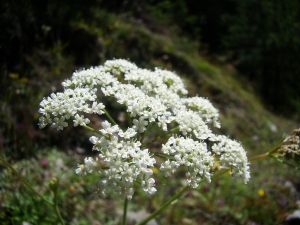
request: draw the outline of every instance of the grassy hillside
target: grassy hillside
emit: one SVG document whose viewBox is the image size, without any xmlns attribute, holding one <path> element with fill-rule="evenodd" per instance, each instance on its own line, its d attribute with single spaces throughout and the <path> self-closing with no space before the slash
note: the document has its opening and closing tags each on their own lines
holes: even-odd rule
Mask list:
<svg viewBox="0 0 300 225">
<path fill-rule="evenodd" d="M 111 15 L 107 16 L 102 12 L 98 13 L 93 24 L 85 24 L 84 22 L 73 25 L 78 29 L 83 29 L 87 32 L 98 37 L 101 51 L 103 58 L 101 58 L 100 63 L 108 59 L 117 58 L 125 58 L 135 63 L 139 66 L 152 69 L 156 67 L 171 70 L 184 77 L 191 96 L 198 95 L 206 97 L 211 100 L 220 111 L 223 126 L 223 130 L 231 136 L 238 139 L 245 139 L 245 144 L 254 149 L 257 148 L 252 141 L 246 141 L 257 135 L 259 139 L 258 146 L 262 141 L 271 145 L 282 137 L 282 135 L 297 127 L 296 121 L 277 116 L 266 110 L 260 101 L 259 96 L 256 96 L 250 84 L 237 73 L 232 65 L 216 62 L 211 62 L 199 53 L 197 43 L 178 35 L 175 30 L 170 30 L 161 26 L 153 20 L 145 22 L 141 20 L 121 16 Z M 106 23 L 103 28 L 103 23 Z"/>
<path fill-rule="evenodd" d="M 14 166 L 36 189 L 50 198 L 50 193 L 46 184 L 53 175 L 61 179 L 59 199 L 63 217 L 71 224 L 117 224 L 118 212 L 122 207 L 113 195 L 106 199 L 89 197 L 91 192 L 89 186 L 94 183 L 93 176 L 84 179 L 75 175 L 73 171 L 86 154 L 91 154 L 91 148 L 88 142 L 88 134 L 79 128 L 57 132 L 52 129 L 40 130 L 36 127 L 38 116 L 38 105 L 41 99 L 53 91 L 61 90 L 60 82 L 65 78 L 71 76 L 72 71 L 103 64 L 107 59 L 122 58 L 135 62 L 137 66 L 152 69 L 156 67 L 173 71 L 184 79 L 190 96 L 200 95 L 207 98 L 219 109 L 222 128 L 216 133 L 225 134 L 241 142 L 251 157 L 266 152 L 288 132 L 300 126 L 293 118 L 284 118 L 267 111 L 246 80 L 242 80 L 232 65 L 210 60 L 199 53 L 199 47 L 197 43 L 180 35 L 176 27 L 170 28 L 163 27 L 151 17 L 135 18 L 125 14 L 117 15 L 96 8 L 91 15 L 92 19 L 87 21 L 83 19 L 73 20 L 61 33 L 60 37 L 49 44 L 53 28 L 49 27 L 39 46 L 32 45 L 31 53 L 24 56 L 25 62 L 13 70 L 6 65 L 2 82 L 7 94 L 3 96 L 1 122 L 4 128 L 1 138 L 1 156 L 5 156 Z M 162 215 L 156 219 L 161 224 L 278 224 L 284 220 L 287 215 L 297 208 L 296 201 L 300 185 L 297 171 L 271 159 L 254 162 L 251 165 L 252 180 L 246 185 L 225 175 L 208 184 L 204 183 L 196 190 L 191 191 L 178 202 L 174 204 Z M 31 195 L 8 170 L 3 167 L 1 171 L 0 191 L 1 207 L 0 218 L 6 225 L 28 221 L 32 224 L 52 224 L 55 217 L 51 212 L 46 217 L 42 201 L 37 197 Z M 135 212 L 142 208 L 149 212 L 155 210 L 179 188 L 183 178 L 179 175 L 169 183 L 162 175 L 157 174 L 159 181 L 168 185 L 161 185 L 161 190 L 152 198 L 139 191 L 130 204 L 130 212 Z M 79 149 L 84 149 L 84 153 L 79 154 Z"/>
</svg>

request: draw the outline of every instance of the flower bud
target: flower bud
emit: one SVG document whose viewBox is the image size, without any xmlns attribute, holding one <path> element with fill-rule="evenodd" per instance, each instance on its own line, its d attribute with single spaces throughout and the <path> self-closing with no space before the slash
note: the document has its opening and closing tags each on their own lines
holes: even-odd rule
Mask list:
<svg viewBox="0 0 300 225">
<path fill-rule="evenodd" d="M 58 178 L 54 177 L 52 177 L 49 182 L 48 184 L 50 189 L 55 193 L 57 192 L 58 186 L 58 182 L 59 184 Z"/>
</svg>

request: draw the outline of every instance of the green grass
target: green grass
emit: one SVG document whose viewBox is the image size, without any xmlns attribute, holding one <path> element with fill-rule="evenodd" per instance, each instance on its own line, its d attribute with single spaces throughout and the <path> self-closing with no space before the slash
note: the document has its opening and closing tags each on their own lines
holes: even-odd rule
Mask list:
<svg viewBox="0 0 300 225">
<path fill-rule="evenodd" d="M 252 164 L 252 179 L 247 185 L 238 180 L 234 180 L 227 174 L 212 180 L 211 184 L 204 182 L 196 189 L 191 189 L 156 219 L 162 224 L 218 224 L 249 224 L 253 222 L 260 224 L 271 224 L 278 223 L 284 219 L 287 212 L 296 208 L 296 197 L 288 183 L 299 180 L 300 175 L 290 175 L 288 167 L 270 160 Z M 68 224 L 91 224 L 96 221 L 105 224 L 113 224 L 118 217 L 116 210 L 122 211 L 122 202 L 112 190 L 108 198 L 94 197 L 90 187 L 100 179 L 94 174 L 86 177 L 77 176 L 74 172 L 76 162 L 80 162 L 84 159 L 75 154 L 67 154 L 54 149 L 48 149 L 39 152 L 35 158 L 20 161 L 14 164 L 14 168 L 32 185 L 34 189 L 51 201 L 52 197 L 48 186 L 49 180 L 53 177 L 59 177 L 59 189 L 58 200 L 62 215 Z M 32 224 L 55 224 L 56 216 L 53 209 L 23 186 L 12 172 L 4 169 L 1 174 L 1 209 L 0 218 L 3 224 L 18 224 L 26 221 Z M 180 172 L 170 178 L 166 178 L 160 173 L 155 174 L 158 192 L 154 196 L 150 196 L 137 189 L 133 199 L 129 206 L 130 211 L 137 211 L 144 209 L 150 212 L 156 210 L 185 184 L 185 176 Z M 269 168 L 262 172 L 261 167 Z M 258 193 L 263 190 L 263 194 Z"/>
</svg>

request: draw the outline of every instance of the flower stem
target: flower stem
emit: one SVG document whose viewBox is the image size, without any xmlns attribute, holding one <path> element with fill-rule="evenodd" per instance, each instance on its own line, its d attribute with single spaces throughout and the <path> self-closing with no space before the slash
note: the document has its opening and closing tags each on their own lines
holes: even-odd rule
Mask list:
<svg viewBox="0 0 300 225">
<path fill-rule="evenodd" d="M 157 136 L 156 138 L 149 142 L 142 145 L 141 148 L 142 148 L 150 144 L 151 144 L 156 141 L 172 136 L 175 132 L 179 131 L 179 127 L 176 127 L 172 129 L 166 134 L 161 136 Z"/>
<path fill-rule="evenodd" d="M 124 203 L 123 214 L 122 225 L 126 225 L 127 215 L 128 201 L 127 197 L 126 199 L 125 197 Z"/>
<path fill-rule="evenodd" d="M 258 155 L 253 157 L 248 160 L 250 161 L 254 161 L 265 158 L 270 156 L 270 153 L 268 152 L 260 155 Z"/>
<path fill-rule="evenodd" d="M 84 126 L 83 127 L 90 131 L 95 132 L 96 132 L 95 129 L 94 129 L 91 127 L 86 125 Z"/>
<path fill-rule="evenodd" d="M 65 225 L 64 221 L 60 213 L 57 202 L 58 196 L 58 186 L 59 182 L 57 178 L 55 178 L 55 177 L 51 179 L 49 183 L 49 186 L 52 191 L 54 196 L 54 200 L 53 209 L 54 209 L 59 221 L 60 221 L 62 225 Z"/>
<path fill-rule="evenodd" d="M 273 155 L 270 155 L 271 158 L 273 158 L 279 162 L 285 164 L 298 170 L 300 169 L 300 167 L 294 165 L 286 161 L 282 160 L 277 157 Z"/>
<path fill-rule="evenodd" d="M 140 142 L 142 143 L 147 133 L 151 127 L 152 127 L 153 123 L 150 123 L 147 127 L 147 128 L 144 132 L 141 138 Z"/>
<path fill-rule="evenodd" d="M 153 219 L 158 215 L 161 214 L 162 211 L 173 202 L 177 200 L 189 187 L 190 186 L 186 186 L 170 199 L 166 202 L 157 210 L 148 217 L 136 224 L 137 225 L 144 225 L 148 222 Z"/>
<path fill-rule="evenodd" d="M 59 209 L 57 205 L 55 205 L 54 208 L 58 218 L 62 225 L 65 225 L 65 223 L 60 213 Z"/>
<path fill-rule="evenodd" d="M 0 156 L 0 161 L 11 170 L 15 173 L 15 174 L 20 180 L 23 184 L 25 186 L 35 194 L 40 197 L 43 201 L 52 207 L 55 211 L 57 215 L 58 219 L 61 223 L 63 225 L 65 225 L 64 221 L 61 215 L 57 205 L 57 192 L 58 191 L 54 192 L 54 203 L 53 203 L 48 200 L 43 196 L 33 189 L 29 183 L 11 166 L 5 159 Z"/>
<path fill-rule="evenodd" d="M 173 202 L 179 198 L 189 187 L 190 186 L 187 186 L 184 188 L 165 203 L 157 210 L 149 216 L 143 220 L 136 224 L 137 225 L 143 225 L 145 224 L 154 218 L 158 215 L 168 206 Z M 271 151 L 260 155 L 255 156 L 249 159 L 249 161 L 254 161 L 265 158 L 269 157 L 273 157 L 271 153 L 273 152 Z M 220 172 L 213 175 L 212 177 L 214 178 L 222 175 L 228 172 L 230 170 L 228 169 L 221 171 Z M 159 140 L 158 138 L 154 140 Z M 151 143 L 154 142 L 153 140 Z"/>
<path fill-rule="evenodd" d="M 15 174 L 20 180 L 23 184 L 25 186 L 35 194 L 38 196 L 49 205 L 52 207 L 55 205 L 52 203 L 36 191 L 32 188 L 28 182 L 17 172 L 18 171 L 14 169 L 5 159 L 0 156 L 0 161 L 11 170 L 15 173 Z"/>
<path fill-rule="evenodd" d="M 132 117 L 131 119 L 130 114 L 128 111 L 127 114 L 126 112 L 127 118 L 129 122 L 129 127 L 132 127 Z"/>
<path fill-rule="evenodd" d="M 111 122 L 115 125 L 117 125 L 117 123 L 115 121 L 105 109 L 101 109 L 103 110 L 105 114 Z"/>
<path fill-rule="evenodd" d="M 93 128 L 87 125 L 83 126 L 83 127 L 88 130 L 98 134 L 106 138 L 110 138 L 108 137 L 110 136 L 102 134 L 101 132 L 97 131 Z"/>
</svg>

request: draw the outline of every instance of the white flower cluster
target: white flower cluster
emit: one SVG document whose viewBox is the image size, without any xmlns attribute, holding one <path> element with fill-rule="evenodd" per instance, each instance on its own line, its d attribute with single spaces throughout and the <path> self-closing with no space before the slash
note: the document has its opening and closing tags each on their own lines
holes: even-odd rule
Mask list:
<svg viewBox="0 0 300 225">
<path fill-rule="evenodd" d="M 102 186 L 101 195 L 105 197 L 107 188 L 108 190 L 110 185 L 114 186 L 121 196 L 124 196 L 131 199 L 134 192 L 133 189 L 133 182 L 138 179 L 141 183 L 144 190 L 145 191 L 151 194 L 155 193 L 157 191 L 154 187 L 154 179 L 149 177 L 153 174 L 152 168 L 156 162 L 156 161 L 149 153 L 148 149 L 140 149 L 141 142 L 132 140 L 131 138 L 136 135 L 136 131 L 130 127 L 124 132 L 116 125 L 112 126 L 109 122 L 106 121 L 102 123 L 103 129 L 99 130 L 106 137 L 99 137 L 93 136 L 89 139 L 94 145 L 93 149 L 100 152 L 99 157 L 101 161 L 96 161 L 90 157 L 85 159 L 85 164 L 77 166 L 76 173 L 84 175 L 88 173 L 100 172 L 104 174 L 106 178 L 101 181 Z M 101 162 L 105 162 L 107 169 L 101 169 Z"/>
<path fill-rule="evenodd" d="M 230 169 L 233 176 L 238 176 L 243 178 L 245 183 L 247 183 L 250 178 L 249 165 L 246 153 L 243 148 L 241 144 L 236 141 L 230 139 L 225 136 L 221 135 L 217 136 L 217 135 L 210 140 L 215 141 L 215 142 L 212 147 L 212 152 L 216 154 L 218 156 L 220 156 L 221 166 L 225 167 Z"/>
<path fill-rule="evenodd" d="M 39 111 L 42 115 L 39 120 L 39 127 L 42 128 L 48 124 L 52 124 L 52 126 L 57 128 L 57 130 L 63 130 L 63 128 L 69 126 L 65 119 L 73 118 L 74 126 L 84 126 L 90 122 L 88 118 L 84 118 L 84 115 L 79 116 L 78 112 L 91 113 L 96 113 L 100 115 L 104 113 L 102 110 L 105 106 L 101 103 L 97 103 L 96 98 L 96 89 L 93 89 L 77 87 L 74 89 L 65 89 L 64 93 L 51 94 L 49 98 L 44 98 L 40 104 L 42 108 L 39 109 Z"/>
<path fill-rule="evenodd" d="M 190 138 L 186 138 L 182 137 L 178 138 L 171 137 L 166 144 L 163 144 L 162 148 L 162 152 L 173 157 L 162 163 L 160 169 L 165 172 L 165 176 L 169 176 L 174 173 L 179 166 L 184 166 L 188 167 L 188 171 L 186 175 L 189 186 L 190 185 L 194 188 L 198 187 L 198 184 L 204 176 L 209 183 L 211 180 L 211 168 L 214 164 L 214 159 L 210 152 L 209 153 L 207 149 L 207 145 L 203 142 L 195 141 Z"/>
<path fill-rule="evenodd" d="M 195 188 L 203 178 L 210 182 L 216 157 L 218 157 L 223 167 L 229 168 L 234 176 L 242 176 L 246 183 L 250 177 L 248 162 L 245 151 L 239 143 L 223 136 L 214 135 L 209 126 L 211 125 L 219 128 L 218 112 L 207 99 L 199 97 L 187 98 L 187 92 L 181 79 L 174 73 L 159 69 L 152 71 L 139 68 L 132 63 L 121 59 L 108 61 L 102 66 L 75 72 L 70 80 L 66 80 L 63 84 L 65 89 L 63 93 L 52 94 L 41 102 L 41 107 L 39 111 L 42 115 L 39 123 L 40 129 L 50 124 L 58 129 L 62 129 L 68 125 L 68 120 L 72 119 L 75 126 L 86 126 L 89 122 L 87 114 L 96 113 L 100 115 L 106 113 L 101 97 L 107 98 L 125 106 L 132 126 L 123 131 L 118 125 L 112 126 L 109 122 L 103 121 L 101 130 L 97 132 L 97 136 L 89 138 L 94 145 L 93 149 L 99 152 L 99 161 L 90 157 L 85 159 L 84 165 L 79 165 L 76 170 L 76 174 L 99 173 L 103 174 L 105 178 L 101 181 L 102 195 L 105 195 L 109 185 L 113 185 L 121 195 L 131 199 L 134 192 L 133 187 L 134 181 L 138 181 L 146 192 L 153 194 L 156 190 L 154 186 L 155 182 L 152 177 L 152 168 L 157 161 L 142 142 L 147 132 L 148 126 L 156 123 L 164 132 L 173 134 L 175 125 L 178 137 L 170 137 L 162 147 L 161 152 L 166 160 L 160 167 L 167 177 L 174 173 L 180 165 L 188 167 L 186 175 L 188 184 Z M 213 141 L 212 148 L 208 149 L 206 142 Z"/>
</svg>

